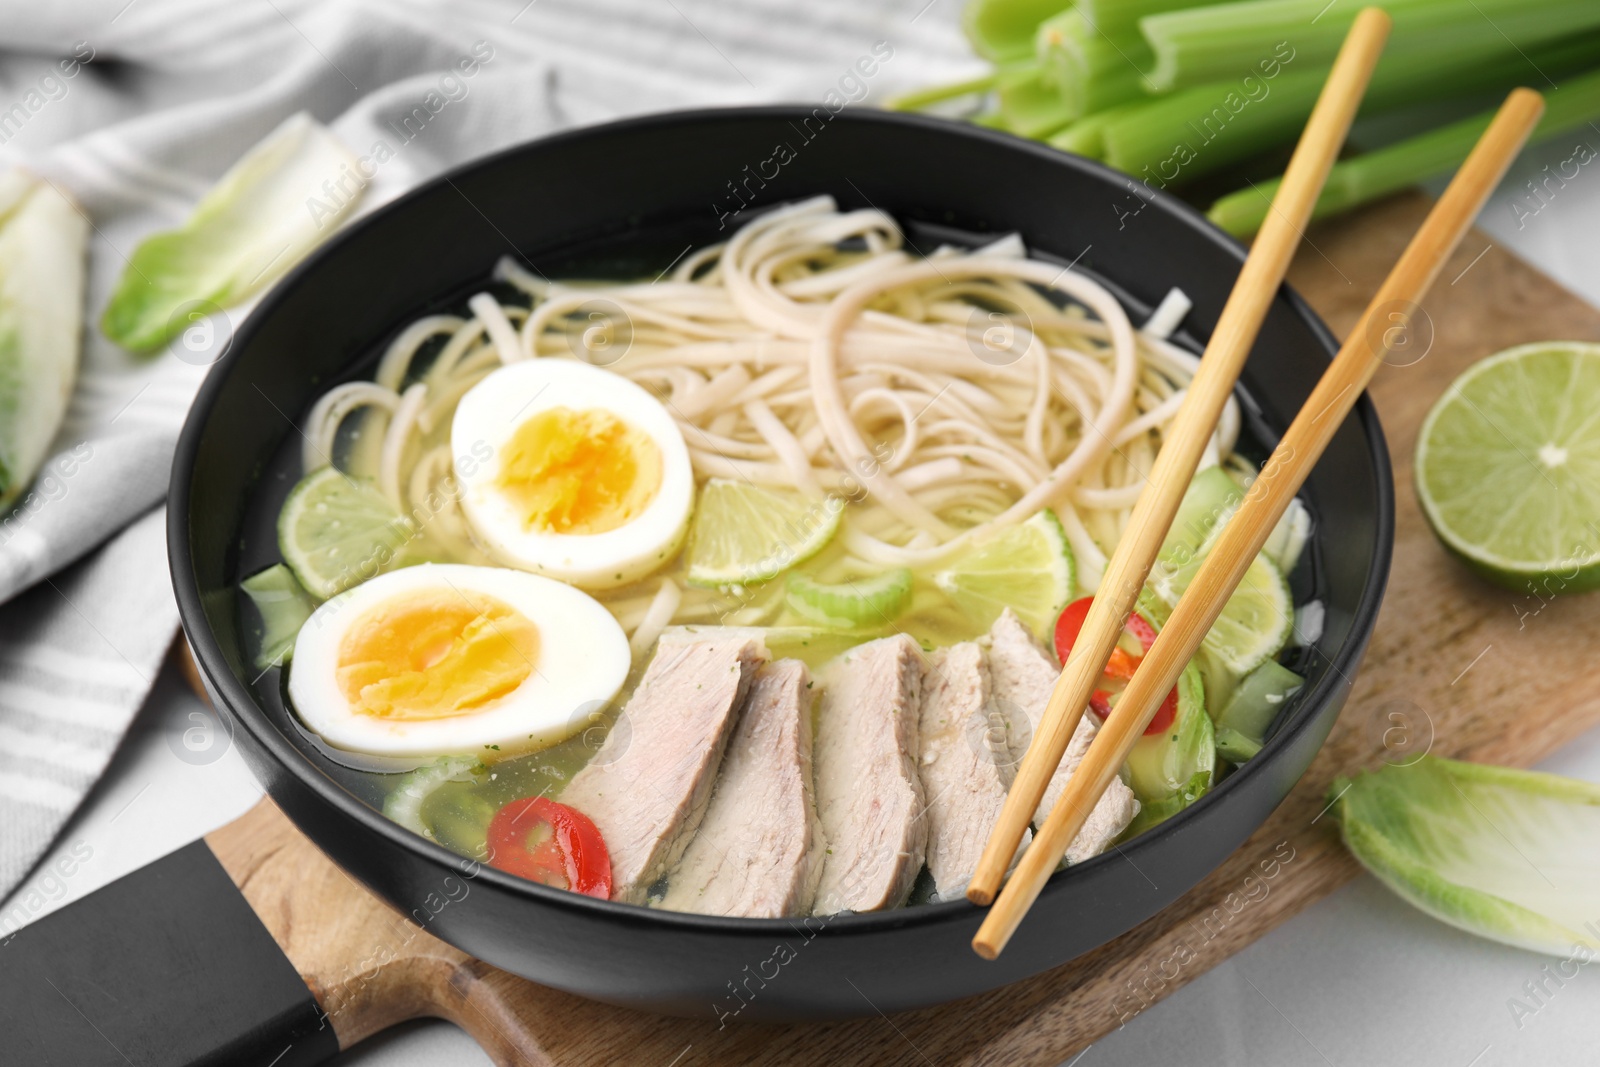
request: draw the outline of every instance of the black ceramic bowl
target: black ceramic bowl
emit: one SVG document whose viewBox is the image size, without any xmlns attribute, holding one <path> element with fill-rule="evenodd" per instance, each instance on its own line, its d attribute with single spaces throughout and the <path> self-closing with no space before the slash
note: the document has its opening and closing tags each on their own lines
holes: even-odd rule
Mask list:
<svg viewBox="0 0 1600 1067">
<path fill-rule="evenodd" d="M 457 856 L 391 823 L 329 776 L 329 765 L 288 718 L 275 672 L 255 681 L 241 633 L 237 581 L 273 557 L 270 518 L 288 485 L 283 457 L 297 448 L 296 420 L 331 381 L 363 372 L 388 336 L 427 309 L 455 303 L 484 282 L 497 258 L 510 252 L 552 277 L 606 260 L 654 274 L 684 250 L 725 237 L 729 212 L 829 192 L 845 207 L 877 206 L 897 216 L 920 248 L 1018 231 L 1037 254 L 1073 263 L 1114 287 L 1138 317 L 1175 285 L 1192 297 L 1191 340 L 1210 331 L 1243 259 L 1243 249 L 1182 204 L 1095 164 L 1011 137 L 935 120 L 876 113 L 779 108 L 668 114 L 569 133 L 513 149 L 440 178 L 355 224 L 292 274 L 253 312 L 199 394 L 178 450 L 170 496 L 170 557 L 184 625 L 216 702 L 230 712 L 254 770 L 289 817 L 337 862 L 404 913 L 421 904 L 460 863 Z M 836 1017 L 916 1008 L 989 990 L 1066 962 L 1140 923 L 1199 881 L 1259 826 L 1303 774 L 1336 718 L 1371 631 L 1389 566 L 1393 516 L 1389 461 L 1374 410 L 1364 399 L 1318 465 L 1305 490 L 1317 522 L 1312 559 L 1296 572 L 1297 592 L 1323 600 L 1326 626 L 1302 665 L 1310 683 L 1260 755 L 1189 809 L 1124 847 L 1054 876 L 1004 955 L 986 963 L 968 947 L 983 912 L 964 902 L 801 922 L 737 920 L 647 910 L 554 890 L 485 868 L 468 899 L 441 912 L 429 929 L 465 950 L 528 979 L 592 998 L 679 1014 L 737 1013 L 738 1020 Z M 1303 303 L 1286 289 L 1272 305 L 1242 388 L 1264 446 L 1298 408 L 1334 352 L 1333 338 Z"/>
</svg>

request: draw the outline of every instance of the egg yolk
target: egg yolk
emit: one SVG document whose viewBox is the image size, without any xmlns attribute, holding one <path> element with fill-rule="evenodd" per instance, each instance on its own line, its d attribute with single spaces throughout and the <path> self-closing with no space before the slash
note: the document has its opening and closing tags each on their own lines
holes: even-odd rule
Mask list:
<svg viewBox="0 0 1600 1067">
<path fill-rule="evenodd" d="M 383 719 L 402 720 L 440 719 L 469 713 L 518 688 L 533 671 L 539 654 L 539 632 L 532 622 L 509 605 L 485 594 L 444 589 L 406 593 L 370 609 L 352 624 L 340 644 L 336 677 L 341 691 L 353 712 Z"/>
<path fill-rule="evenodd" d="M 543 411 L 521 424 L 503 448 L 497 485 L 521 510 L 528 530 L 580 535 L 604 533 L 627 524 L 643 512 L 660 489 L 663 459 L 653 439 L 606 410 L 557 407 Z"/>
</svg>

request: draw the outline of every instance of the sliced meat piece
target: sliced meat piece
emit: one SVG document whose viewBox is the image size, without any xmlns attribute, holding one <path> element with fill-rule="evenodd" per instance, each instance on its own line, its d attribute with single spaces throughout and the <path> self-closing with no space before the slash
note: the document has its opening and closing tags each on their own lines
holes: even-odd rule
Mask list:
<svg viewBox="0 0 1600 1067">
<path fill-rule="evenodd" d="M 770 918 L 810 914 L 823 859 L 822 832 L 813 801 L 812 770 L 811 682 L 805 665 L 788 658 L 763 667 L 756 676 L 727 749 L 707 813 L 678 866 L 672 871 L 662 908 L 713 915 Z"/>
<path fill-rule="evenodd" d="M 919 694 L 923 663 L 917 643 L 904 634 L 860 645 L 832 661 L 823 672 L 815 758 L 817 803 L 828 847 L 813 912 L 869 911 L 900 906 L 905 900 L 923 864 L 927 837 L 927 821 L 920 777 L 917 771 Z"/>
<path fill-rule="evenodd" d="M 1008 785 L 1001 768 L 1010 764 L 1006 724 L 996 716 L 990 693 L 990 676 L 984 653 L 976 643 L 966 642 L 935 651 L 922 677 L 920 720 L 920 772 L 927 805 L 929 827 L 926 860 L 939 900 L 958 899 L 964 893 L 1003 805 Z"/>
<path fill-rule="evenodd" d="M 1034 737 L 1060 670 L 1052 655 L 1036 642 L 1023 623 L 1007 608 L 989 632 L 989 662 L 993 694 L 999 711 L 1011 720 L 1012 758 L 1019 767 L 1029 739 Z M 1068 849 L 1065 858 L 1068 863 L 1076 863 L 1103 852 L 1138 813 L 1139 805 L 1131 790 L 1119 779 L 1115 779 L 1089 816 L 1082 830 Z M 1042 823 L 1061 795 L 1067 781 L 1078 766 L 1098 730 L 1097 720 L 1087 710 L 1079 723 L 1035 815 L 1035 825 Z"/>
<path fill-rule="evenodd" d="M 705 814 L 727 743 L 754 676 L 768 655 L 762 643 L 746 635 L 694 642 L 662 644 L 601 750 L 570 782 L 559 799 L 589 816 L 601 831 L 612 859 L 613 899 L 642 904 L 651 886 L 679 859 Z"/>
</svg>

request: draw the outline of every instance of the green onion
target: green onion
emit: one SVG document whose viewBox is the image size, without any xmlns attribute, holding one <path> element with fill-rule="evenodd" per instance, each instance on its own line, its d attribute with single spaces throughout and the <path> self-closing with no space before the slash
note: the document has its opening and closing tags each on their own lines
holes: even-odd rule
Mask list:
<svg viewBox="0 0 1600 1067">
<path fill-rule="evenodd" d="M 962 27 L 974 49 L 981 57 L 998 63 L 1032 56 L 1036 28 L 1047 18 L 1071 6 L 1072 0 L 971 0 L 963 10 Z"/>
<path fill-rule="evenodd" d="M 1491 110 L 1336 164 L 1314 209 L 1314 217 L 1320 218 L 1349 209 L 1452 169 L 1464 160 L 1493 117 Z M 1600 119 L 1600 70 L 1565 81 L 1557 91 L 1548 94 L 1546 112 L 1534 135 L 1536 139 L 1548 138 Z M 1276 179 L 1233 193 L 1217 201 L 1207 213 L 1212 221 L 1237 237 L 1252 234 L 1261 226 L 1280 181 Z"/>
<path fill-rule="evenodd" d="M 1147 82 L 1153 91 L 1166 91 L 1236 77 L 1285 47 L 1297 63 L 1324 66 L 1331 63 L 1356 13 L 1355 6 L 1334 8 L 1325 0 L 1246 0 L 1242 2 L 1154 14 L 1139 21 L 1157 60 Z M 1393 15 L 1394 24 L 1385 53 L 1389 59 L 1404 61 L 1415 52 L 1429 50 L 1471 54 L 1489 47 L 1525 48 L 1600 26 L 1600 4 L 1587 0 L 1386 0 L 1381 5 Z"/>
</svg>

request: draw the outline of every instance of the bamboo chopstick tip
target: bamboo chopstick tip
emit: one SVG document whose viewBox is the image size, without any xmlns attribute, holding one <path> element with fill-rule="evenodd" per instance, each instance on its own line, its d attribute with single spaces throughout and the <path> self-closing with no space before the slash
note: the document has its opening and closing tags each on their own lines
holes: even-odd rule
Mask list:
<svg viewBox="0 0 1600 1067">
<path fill-rule="evenodd" d="M 995 893 L 994 889 L 986 885 L 979 885 L 974 883 L 969 885 L 965 892 L 966 899 L 972 904 L 982 907 L 992 904 Z"/>
<path fill-rule="evenodd" d="M 1366 33 L 1381 33 L 1387 35 L 1392 25 L 1392 18 L 1384 8 L 1374 6 L 1366 6 L 1359 11 L 1351 29 L 1358 29 Z"/>
<path fill-rule="evenodd" d="M 1534 118 L 1541 117 L 1546 105 L 1544 95 L 1538 91 L 1525 86 L 1512 89 L 1503 107 L 1524 110 L 1531 110 Z"/>
<path fill-rule="evenodd" d="M 997 945 L 980 934 L 973 939 L 971 946 L 976 955 L 986 960 L 991 961 L 996 960 L 1004 944 Z"/>
</svg>

